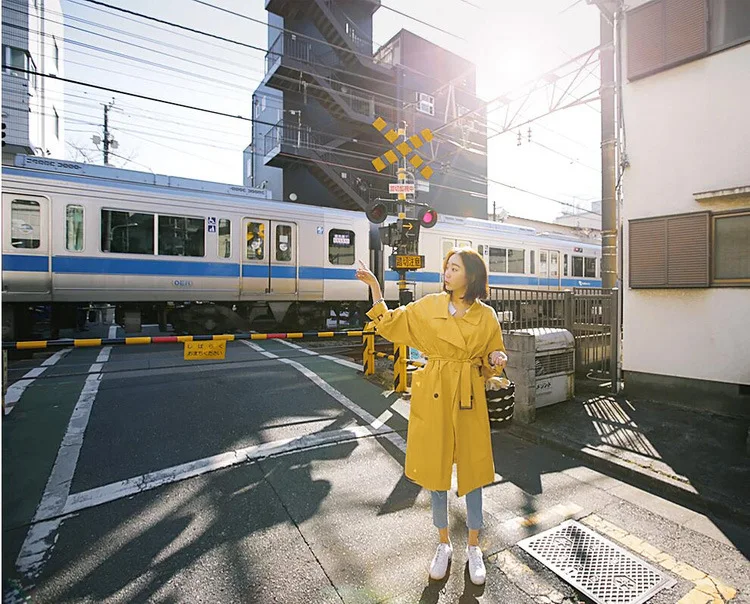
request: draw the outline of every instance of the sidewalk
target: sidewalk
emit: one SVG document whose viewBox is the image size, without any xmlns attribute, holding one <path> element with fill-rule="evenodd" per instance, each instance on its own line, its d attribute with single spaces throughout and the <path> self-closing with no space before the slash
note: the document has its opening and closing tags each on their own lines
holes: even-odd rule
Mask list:
<svg viewBox="0 0 750 604">
<path fill-rule="evenodd" d="M 699 412 L 664 403 L 632 400 L 621 396 L 613 397 L 605 393 L 586 392 L 576 396 L 574 400 L 537 409 L 535 423 L 526 425 L 515 422 L 509 428 L 510 432 L 524 439 L 550 446 L 562 452 L 584 460 L 596 469 L 684 505 L 730 517 L 746 525 L 750 524 L 750 510 L 746 504 L 750 495 L 750 459 L 745 449 L 749 421 Z"/>
</svg>

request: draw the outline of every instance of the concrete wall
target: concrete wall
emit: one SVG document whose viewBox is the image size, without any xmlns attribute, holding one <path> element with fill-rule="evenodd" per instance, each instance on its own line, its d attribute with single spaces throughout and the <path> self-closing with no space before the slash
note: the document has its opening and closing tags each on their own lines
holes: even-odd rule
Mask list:
<svg viewBox="0 0 750 604">
<path fill-rule="evenodd" d="M 697 202 L 692 195 L 697 192 L 750 185 L 750 120 L 747 108 L 750 89 L 747 67 L 750 63 L 750 44 L 746 43 L 709 56 L 626 84 L 623 88 L 626 151 L 630 164 L 622 178 L 624 197 L 623 208 L 624 250 L 623 369 L 633 375 L 648 374 L 736 384 L 750 384 L 750 323 L 746 319 L 750 306 L 750 289 L 746 287 L 693 289 L 633 290 L 628 287 L 628 219 L 709 210 L 750 209 L 750 198 L 736 198 L 730 201 Z"/>
</svg>

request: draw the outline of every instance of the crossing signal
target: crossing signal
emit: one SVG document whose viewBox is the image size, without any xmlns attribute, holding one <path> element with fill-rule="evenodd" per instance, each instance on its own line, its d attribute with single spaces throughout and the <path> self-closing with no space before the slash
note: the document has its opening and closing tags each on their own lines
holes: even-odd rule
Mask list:
<svg viewBox="0 0 750 604">
<path fill-rule="evenodd" d="M 436 211 L 429 207 L 427 207 L 420 210 L 418 219 L 421 226 L 425 228 L 432 228 L 437 224 L 438 220 L 438 216 Z"/>
<path fill-rule="evenodd" d="M 388 210 L 385 204 L 381 202 L 372 202 L 368 207 L 366 211 L 366 215 L 369 221 L 375 224 L 380 224 L 384 222 L 388 215 Z"/>
</svg>

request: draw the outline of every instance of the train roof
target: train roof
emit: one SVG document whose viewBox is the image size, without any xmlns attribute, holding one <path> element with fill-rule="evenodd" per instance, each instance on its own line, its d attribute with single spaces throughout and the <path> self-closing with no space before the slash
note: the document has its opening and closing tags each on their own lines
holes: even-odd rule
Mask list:
<svg viewBox="0 0 750 604">
<path fill-rule="evenodd" d="M 151 191 L 169 189 L 177 193 L 210 193 L 233 197 L 272 200 L 272 191 L 264 188 L 251 187 L 157 174 L 152 172 L 146 172 L 64 160 L 19 154 L 15 156 L 14 168 L 3 166 L 2 172 L 9 175 L 16 174 L 27 176 L 64 180 L 72 180 L 71 175 L 78 182 L 84 182 L 88 184 Z"/>
</svg>

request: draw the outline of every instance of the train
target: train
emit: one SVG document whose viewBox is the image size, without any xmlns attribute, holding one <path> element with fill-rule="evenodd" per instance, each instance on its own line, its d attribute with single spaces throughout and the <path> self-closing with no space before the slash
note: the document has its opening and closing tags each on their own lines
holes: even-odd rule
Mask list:
<svg viewBox="0 0 750 604">
<path fill-rule="evenodd" d="M 331 316 L 347 317 L 350 324 L 361 323 L 368 306 L 368 289 L 354 278 L 358 259 L 362 259 L 384 276 L 386 300 L 398 301 L 398 273 L 386 269 L 391 249 L 378 243 L 377 226 L 368 222 L 365 213 L 276 200 L 270 190 L 159 175 L 152 173 L 18 154 L 13 165 L 2 167 L 2 242 L 3 338 L 9 341 L 39 337 L 39 316 L 47 316 L 48 337 L 58 337 L 60 329 L 75 328 L 82 310 L 93 304 L 113 306 L 117 323 L 136 333 L 145 321 L 186 333 L 214 333 L 274 329 L 315 329 L 324 327 Z M 590 239 L 552 235 L 531 228 L 478 219 L 441 215 L 435 227 L 421 230 L 418 247 L 425 258 L 425 269 L 408 273 L 408 284 L 415 298 L 441 290 L 442 262 L 448 250 L 459 245 L 473 247 L 488 261 L 490 285 L 542 289 L 600 287 L 600 246 Z"/>
</svg>

